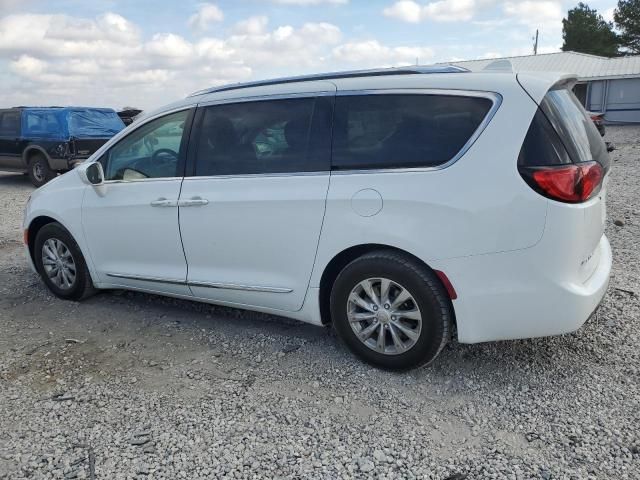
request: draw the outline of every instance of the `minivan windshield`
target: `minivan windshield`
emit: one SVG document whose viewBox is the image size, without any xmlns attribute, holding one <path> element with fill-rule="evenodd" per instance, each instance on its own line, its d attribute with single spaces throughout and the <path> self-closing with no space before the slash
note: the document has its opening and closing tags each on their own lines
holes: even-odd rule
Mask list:
<svg viewBox="0 0 640 480">
<path fill-rule="evenodd" d="M 542 110 L 560 137 L 571 159 L 576 163 L 595 160 L 607 170 L 610 161 L 605 144 L 599 132 L 574 94 L 567 88 L 551 89 L 540 104 Z"/>
</svg>

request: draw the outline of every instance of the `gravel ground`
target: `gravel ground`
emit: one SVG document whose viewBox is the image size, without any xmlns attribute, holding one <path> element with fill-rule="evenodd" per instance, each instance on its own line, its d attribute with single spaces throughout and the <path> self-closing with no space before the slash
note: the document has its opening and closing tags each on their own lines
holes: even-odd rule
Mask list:
<svg viewBox="0 0 640 480">
<path fill-rule="evenodd" d="M 609 216 L 607 231 L 615 254 L 611 286 L 600 309 L 578 333 L 553 338 L 474 345 L 450 344 L 432 366 L 400 375 L 378 371 L 355 360 L 328 330 L 284 319 L 137 293 L 107 292 L 80 303 L 57 301 L 26 267 L 19 242 L 22 207 L 31 189 L 25 176 L 0 175 L 0 478 L 202 479 L 213 478 L 301 478 L 640 479 L 640 359 L 639 355 L 640 231 L 640 127 L 610 127 L 607 138 L 617 143 L 608 200 Z"/>
</svg>

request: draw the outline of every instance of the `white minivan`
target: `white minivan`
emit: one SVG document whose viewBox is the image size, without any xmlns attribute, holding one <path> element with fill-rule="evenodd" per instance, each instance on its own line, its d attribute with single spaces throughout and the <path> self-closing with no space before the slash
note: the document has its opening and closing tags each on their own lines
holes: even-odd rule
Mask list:
<svg viewBox="0 0 640 480">
<path fill-rule="evenodd" d="M 25 210 L 24 235 L 29 261 L 55 296 L 78 300 L 99 289 L 129 289 L 271 313 L 319 325 L 331 324 L 348 347 L 364 360 L 386 369 L 406 369 L 432 361 L 454 333 L 460 342 L 469 343 L 560 334 L 578 329 L 598 306 L 608 286 L 612 252 L 604 234 L 606 185 L 610 162 L 603 140 L 571 91 L 575 78 L 566 75 L 468 71 L 446 66 L 343 72 L 233 85 L 205 90 L 150 114 L 118 134 L 81 165 L 34 192 Z"/>
</svg>

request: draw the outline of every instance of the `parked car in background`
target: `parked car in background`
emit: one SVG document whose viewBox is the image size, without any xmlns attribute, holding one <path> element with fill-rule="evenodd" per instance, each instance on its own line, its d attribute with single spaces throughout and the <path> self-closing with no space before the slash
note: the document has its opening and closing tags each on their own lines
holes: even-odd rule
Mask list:
<svg viewBox="0 0 640 480">
<path fill-rule="evenodd" d="M 433 361 L 456 330 L 458 341 L 465 343 L 555 335 L 578 329 L 597 307 L 607 288 L 612 261 L 610 245 L 604 233 L 606 188 L 610 161 L 602 138 L 570 89 L 576 78 L 554 74 L 472 73 L 456 67 L 410 68 L 326 74 L 211 88 L 141 118 L 98 150 L 89 160 L 32 194 L 25 211 L 24 235 L 28 259 L 51 291 L 61 298 L 78 300 L 98 289 L 130 289 L 272 313 L 320 325 L 332 324 L 347 346 L 364 360 L 386 369 L 405 369 Z"/>
<path fill-rule="evenodd" d="M 8 109 L 0 109 L 0 170 L 19 171 L 28 173 L 30 180 L 36 187 L 40 187 L 60 173 L 69 170 L 77 163 L 87 158 L 117 133 L 124 128 L 124 124 L 114 110 L 106 108 L 66 107 L 17 107 Z"/>
</svg>

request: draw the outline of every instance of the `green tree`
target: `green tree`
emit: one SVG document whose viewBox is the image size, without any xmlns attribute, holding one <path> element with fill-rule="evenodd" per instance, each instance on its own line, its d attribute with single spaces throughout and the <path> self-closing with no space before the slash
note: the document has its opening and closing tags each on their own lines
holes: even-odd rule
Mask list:
<svg viewBox="0 0 640 480">
<path fill-rule="evenodd" d="M 618 41 L 616 33 L 614 32 L 612 23 L 606 22 L 596 9 L 592 9 L 586 4 L 581 2 L 574 8 L 569 10 L 567 18 L 563 19 L 563 35 L 564 43 L 562 49 L 564 51 L 573 51 L 590 54 L 610 57 L 618 55 Z"/>
<path fill-rule="evenodd" d="M 614 18 L 617 29 L 620 31 L 620 44 L 625 50 L 631 53 L 640 54 L 640 0 L 619 0 L 617 8 L 614 13 Z"/>
</svg>

